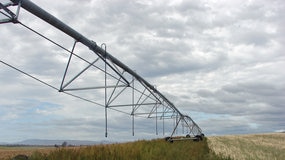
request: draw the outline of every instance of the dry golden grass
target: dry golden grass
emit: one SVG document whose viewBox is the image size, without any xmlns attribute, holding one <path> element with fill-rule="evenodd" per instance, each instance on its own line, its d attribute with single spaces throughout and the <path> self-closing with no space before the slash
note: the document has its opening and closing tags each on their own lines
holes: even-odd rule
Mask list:
<svg viewBox="0 0 285 160">
<path fill-rule="evenodd" d="M 264 134 L 242 135 L 219 136 L 208 137 L 208 142 L 210 149 L 214 151 L 216 154 L 220 154 L 224 156 L 230 157 L 236 160 L 248 160 L 252 159 L 257 160 L 285 160 L 285 133 L 271 133 L 269 134 Z"/>
<path fill-rule="evenodd" d="M 53 147 L 0 147 L 0 160 L 12 159 L 10 158 L 17 156 L 15 155 L 23 154 L 29 156 L 33 154 L 33 153 L 37 151 L 43 153 L 48 153 L 56 149 Z"/>
</svg>

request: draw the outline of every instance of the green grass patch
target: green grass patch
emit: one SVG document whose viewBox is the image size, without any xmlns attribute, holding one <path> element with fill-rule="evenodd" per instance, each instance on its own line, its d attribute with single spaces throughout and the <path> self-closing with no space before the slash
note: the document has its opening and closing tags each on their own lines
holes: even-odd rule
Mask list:
<svg viewBox="0 0 285 160">
<path fill-rule="evenodd" d="M 200 160 L 224 160 L 230 158 L 224 158 L 215 154 L 214 152 L 211 152 L 208 146 L 206 137 L 204 141 L 194 142 L 190 140 L 180 141 L 176 141 L 173 143 L 167 142 L 163 139 L 153 140 L 150 141 L 146 140 L 142 140 L 134 142 L 113 144 L 103 145 L 90 146 L 86 147 L 62 148 L 52 151 L 48 154 L 44 154 L 40 152 L 36 152 L 32 154 L 29 158 L 31 160 L 40 160 L 44 159 L 51 160 L 104 160 L 130 160 L 128 159 L 137 160 Z"/>
</svg>

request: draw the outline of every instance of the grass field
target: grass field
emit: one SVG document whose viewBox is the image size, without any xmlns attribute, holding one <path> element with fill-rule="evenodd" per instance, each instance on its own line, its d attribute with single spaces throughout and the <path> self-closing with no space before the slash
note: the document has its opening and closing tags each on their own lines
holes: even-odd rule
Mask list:
<svg viewBox="0 0 285 160">
<path fill-rule="evenodd" d="M 12 157 L 16 157 L 14 156 L 21 154 L 29 156 L 36 152 L 40 152 L 46 154 L 56 149 L 53 147 L 22 147 L 24 146 L 14 147 L 0 146 L 0 160 L 12 159 Z"/>
<path fill-rule="evenodd" d="M 208 160 L 248 160 L 252 159 L 256 160 L 260 159 L 265 160 L 284 160 L 285 154 L 285 133 L 274 133 L 270 134 L 241 135 L 221 136 L 213 136 L 206 138 L 202 141 L 196 142 L 190 140 L 182 141 L 176 141 L 172 143 L 167 142 L 163 139 L 158 139 L 149 141 L 145 140 L 142 140 L 134 142 L 102 145 L 79 147 L 68 147 L 62 148 L 46 147 L 0 147 L 0 159 L 7 160 L 19 154 L 24 154 L 29 156 L 29 160 L 40 160 L 44 159 L 51 160 L 88 160 L 92 159 L 99 160 L 126 160 L 130 159 L 135 160 Z"/>
<path fill-rule="evenodd" d="M 264 134 L 242 135 L 219 136 L 208 137 L 208 142 L 209 146 L 216 154 L 220 154 L 224 156 L 228 156 L 235 160 L 285 160 L 285 133 L 272 133 L 268 134 Z"/>
<path fill-rule="evenodd" d="M 150 141 L 146 140 L 142 140 L 134 142 L 113 144 L 82 147 L 68 147 L 50 150 L 48 148 L 48 153 L 44 150 L 38 150 L 29 155 L 29 160 L 40 160 L 44 159 L 51 160 L 91 160 L 89 159 L 98 160 L 130 160 L 128 159 L 137 160 L 192 160 L 206 160 L 210 159 L 217 160 L 224 160 L 224 158 L 217 156 L 212 152 L 210 152 L 206 139 L 203 140 L 205 141 L 195 142 L 191 140 L 181 141 L 177 141 L 173 143 L 167 142 L 163 139 L 159 139 Z M 13 157 L 5 157 L 6 159 L 10 159 Z M 24 152 L 19 150 L 19 154 Z M 31 151 L 28 148 L 27 151 Z"/>
</svg>

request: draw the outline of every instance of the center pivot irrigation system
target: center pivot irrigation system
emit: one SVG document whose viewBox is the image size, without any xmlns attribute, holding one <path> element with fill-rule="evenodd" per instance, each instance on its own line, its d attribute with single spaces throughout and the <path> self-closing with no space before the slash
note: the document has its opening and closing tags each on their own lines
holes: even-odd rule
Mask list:
<svg viewBox="0 0 285 160">
<path fill-rule="evenodd" d="M 107 138 L 108 132 L 108 109 L 127 114 L 132 117 L 132 133 L 134 136 L 134 123 L 135 117 L 141 117 L 154 118 L 156 121 L 156 135 L 157 133 L 157 120 L 163 120 L 163 135 L 164 133 L 164 120 L 169 119 L 174 119 L 174 127 L 170 137 L 165 138 L 168 141 L 187 139 L 193 139 L 198 140 L 202 139 L 204 135 L 199 126 L 195 123 L 191 117 L 183 113 L 159 91 L 152 85 L 130 68 L 107 52 L 105 44 L 98 46 L 94 41 L 90 40 L 38 6 L 29 0 L 11 0 L 4 3 L 0 2 L 0 14 L 2 17 L 0 20 L 0 24 L 9 23 L 13 23 L 21 25 L 35 33 L 41 37 L 62 49 L 69 54 L 68 59 L 59 88 L 52 85 L 12 65 L 1 60 L 1 63 L 18 71 L 58 91 L 105 108 L 105 135 Z M 23 8 L 27 11 L 63 32 L 74 40 L 73 46 L 71 50 L 66 48 L 29 27 L 18 20 L 21 8 Z M 93 73 L 96 79 L 99 71 L 102 75 L 103 74 L 101 83 L 94 80 L 94 84 L 88 84 L 88 86 L 80 86 L 80 84 L 75 84 L 78 79 L 82 78 L 84 73 L 85 73 L 92 68 L 98 71 Z M 92 60 L 84 58 L 75 52 L 75 49 L 79 43 L 87 47 L 92 51 L 91 54 L 96 57 Z M 72 61 L 76 58 L 85 63 L 85 67 L 80 69 L 78 73 L 70 77 L 70 69 L 72 67 Z M 186 128 L 187 133 L 186 137 L 178 138 L 173 137 L 180 123 L 183 128 Z M 91 98 L 79 93 L 91 91 L 98 96 L 100 92 L 102 96 L 97 101 Z"/>
</svg>

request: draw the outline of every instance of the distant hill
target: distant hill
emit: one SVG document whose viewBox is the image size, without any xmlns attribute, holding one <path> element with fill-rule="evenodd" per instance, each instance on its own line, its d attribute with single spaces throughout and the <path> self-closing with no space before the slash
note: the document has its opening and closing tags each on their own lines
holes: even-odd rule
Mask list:
<svg viewBox="0 0 285 160">
<path fill-rule="evenodd" d="M 10 144 L 5 142 L 0 142 L 0 145 L 5 145 Z"/>
<path fill-rule="evenodd" d="M 73 145 L 77 146 L 84 145 L 89 145 L 104 144 L 108 144 L 112 142 L 106 141 L 94 141 L 78 140 L 52 140 L 36 139 L 28 139 L 23 141 L 21 141 L 14 144 L 21 145 L 39 145 L 48 146 L 55 145 L 59 145 L 59 146 L 63 144 L 63 142 L 67 142 L 67 145 Z"/>
</svg>

